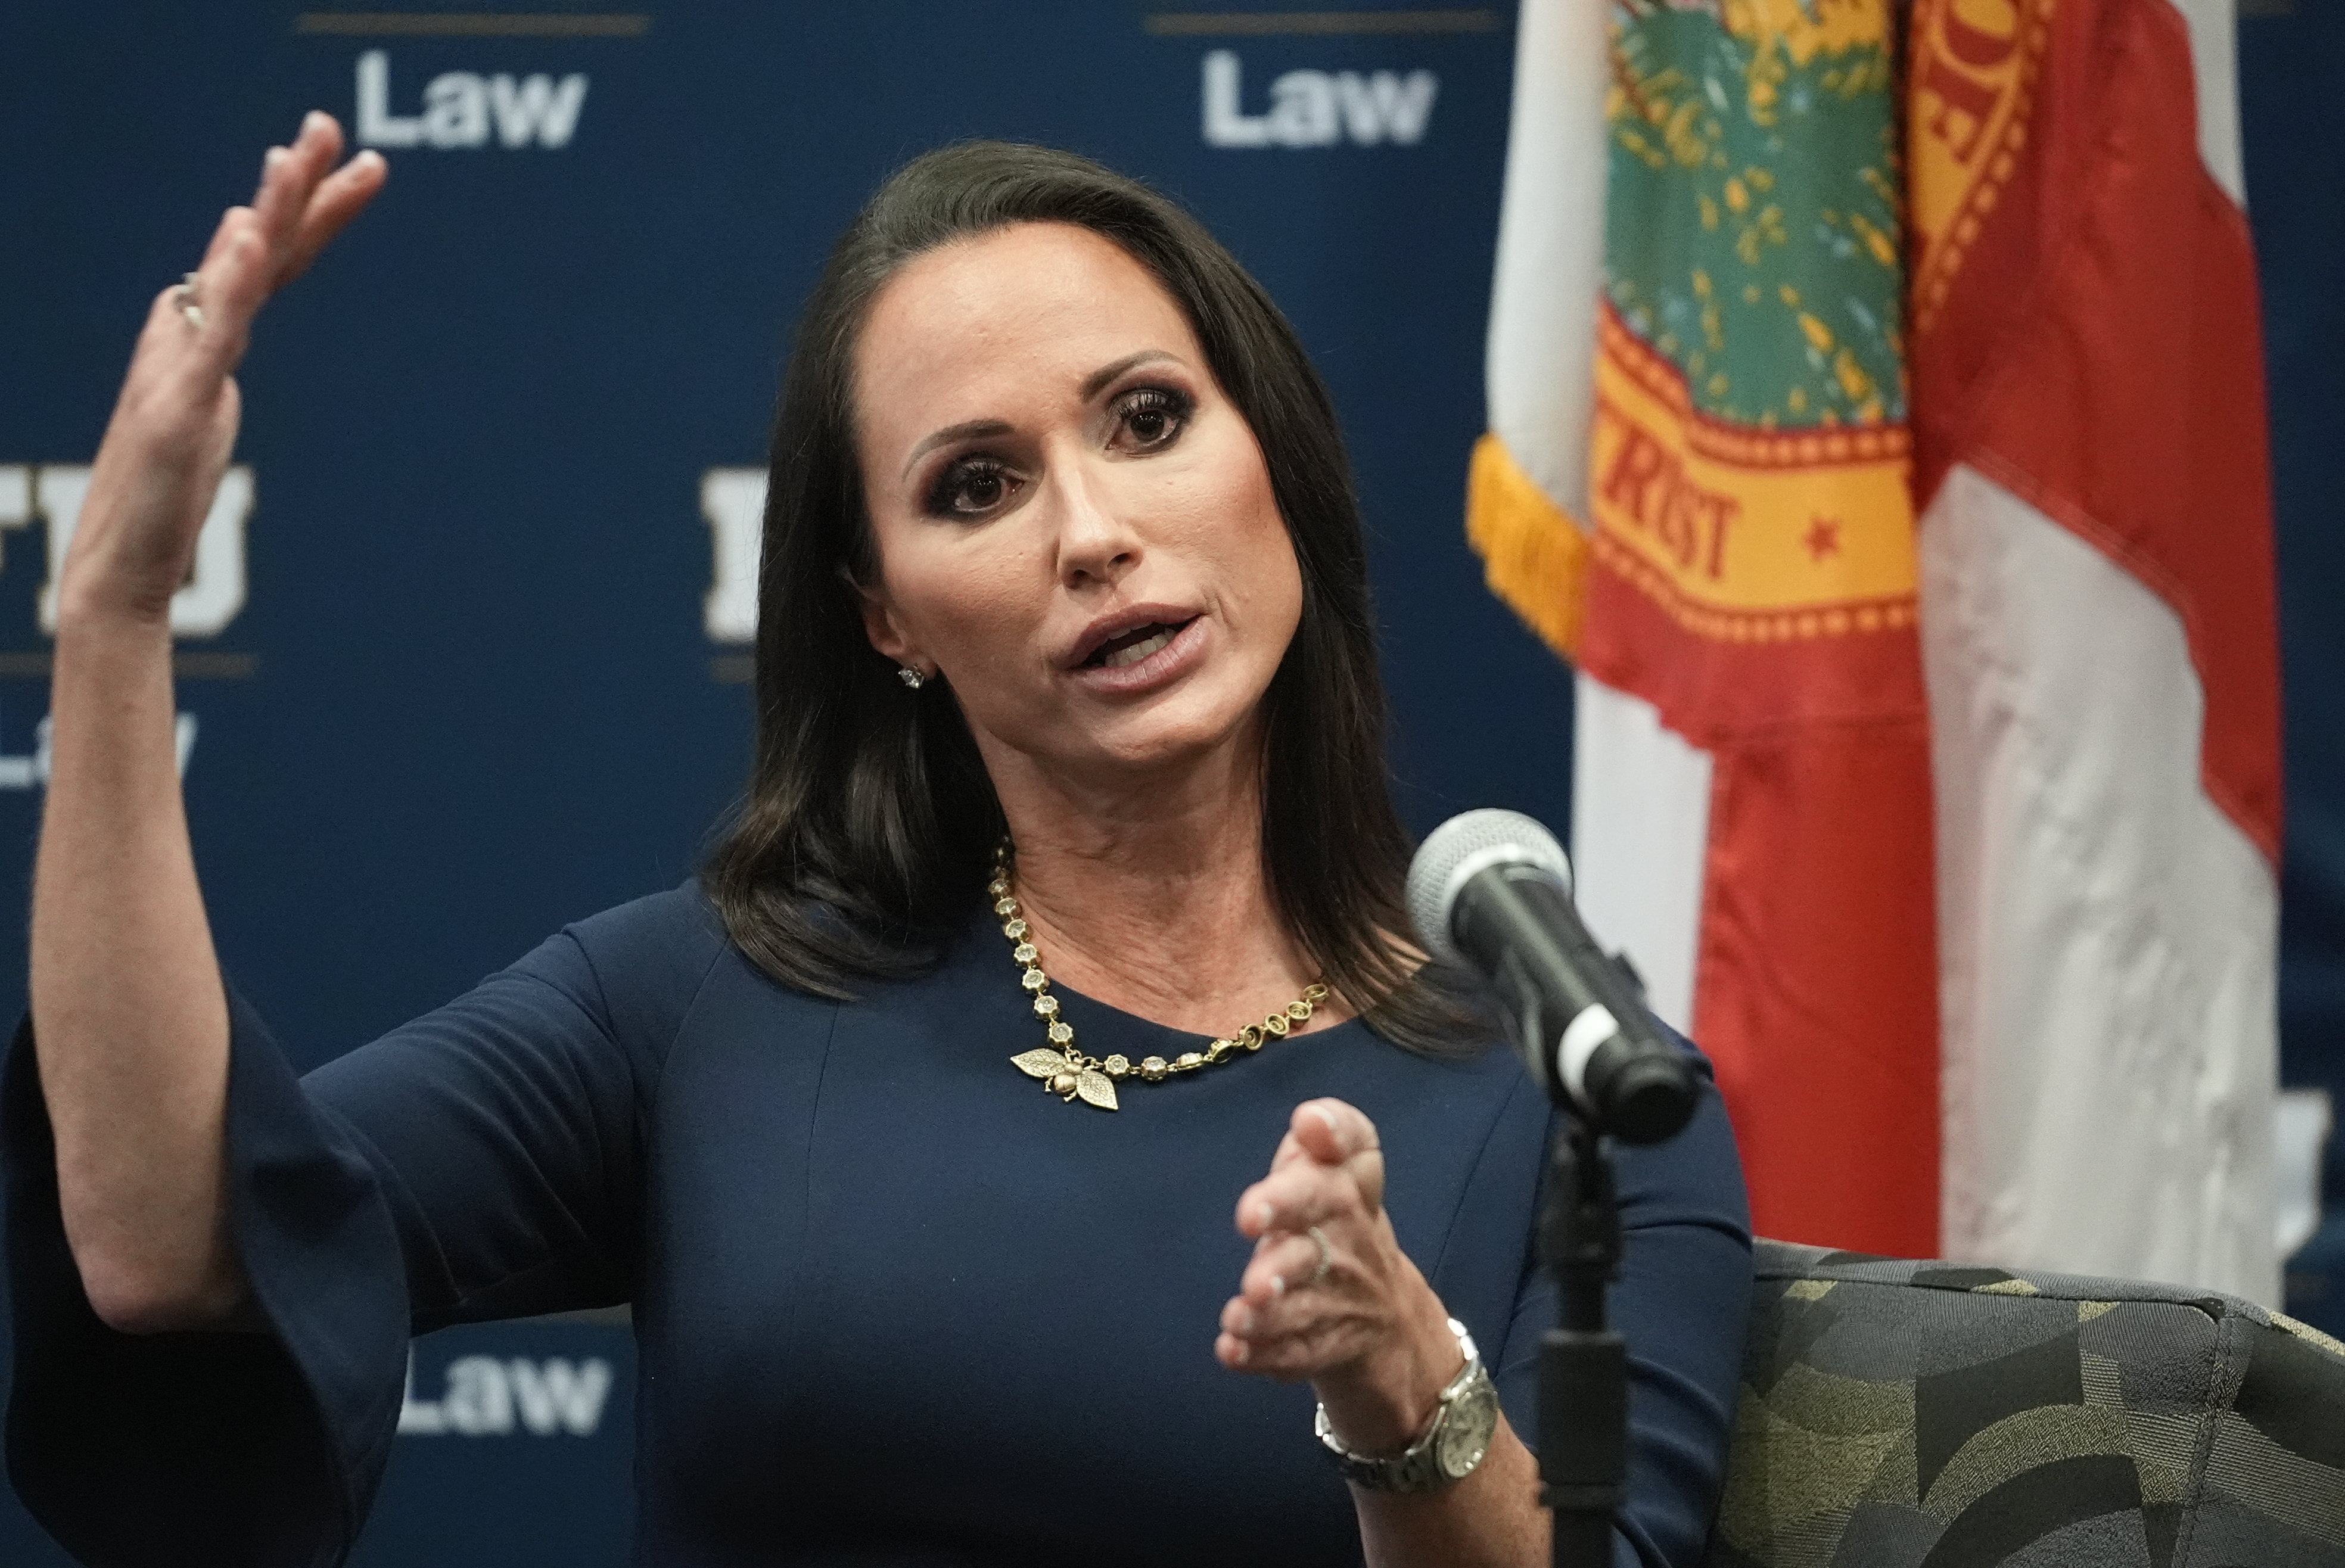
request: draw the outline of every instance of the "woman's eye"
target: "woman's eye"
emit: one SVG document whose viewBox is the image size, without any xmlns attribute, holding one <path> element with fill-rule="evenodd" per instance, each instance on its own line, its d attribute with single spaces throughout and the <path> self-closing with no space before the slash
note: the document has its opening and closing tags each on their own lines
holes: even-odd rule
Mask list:
<svg viewBox="0 0 2345 1568">
<path fill-rule="evenodd" d="M 1138 389 L 1118 400 L 1115 410 L 1119 429 L 1111 444 L 1120 450 L 1146 451 L 1161 449 L 1177 438 L 1186 424 L 1193 405 L 1186 395 L 1169 389 Z"/>
<path fill-rule="evenodd" d="M 1016 477 L 1005 466 L 990 459 L 969 459 L 951 464 L 940 476 L 928 497 L 928 510 L 935 515 L 975 517 L 998 509 L 1018 489 Z"/>
</svg>

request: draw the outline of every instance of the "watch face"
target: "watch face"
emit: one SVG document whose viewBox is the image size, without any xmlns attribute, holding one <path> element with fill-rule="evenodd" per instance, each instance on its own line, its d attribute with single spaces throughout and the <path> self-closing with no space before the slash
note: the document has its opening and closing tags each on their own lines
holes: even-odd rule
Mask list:
<svg viewBox="0 0 2345 1568">
<path fill-rule="evenodd" d="M 1495 1431 L 1498 1406 L 1495 1388 L 1486 1374 L 1477 1378 L 1453 1401 L 1436 1443 L 1436 1456 L 1442 1473 L 1453 1481 L 1470 1473 L 1483 1459 Z"/>
</svg>

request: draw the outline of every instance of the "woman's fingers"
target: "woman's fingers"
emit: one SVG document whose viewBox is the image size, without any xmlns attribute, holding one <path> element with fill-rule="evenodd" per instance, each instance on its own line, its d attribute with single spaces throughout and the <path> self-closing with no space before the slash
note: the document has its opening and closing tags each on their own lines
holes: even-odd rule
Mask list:
<svg viewBox="0 0 2345 1568">
<path fill-rule="evenodd" d="M 387 176 L 387 165 L 380 154 L 366 149 L 320 182 L 313 191 L 272 287 L 280 288 L 305 270 L 322 248 L 345 228 L 381 188 Z"/>
<path fill-rule="evenodd" d="M 1257 1239 L 1255 1252 L 1223 1316 L 1215 1353 L 1227 1365 L 1276 1377 L 1313 1377 L 1328 1363 L 1361 1354 L 1392 1309 L 1390 1284 L 1399 1250 L 1381 1210 L 1384 1164 L 1376 1129 L 1368 1117 L 1341 1100 L 1321 1098 L 1297 1106 L 1269 1174 L 1241 1196 L 1237 1217 L 1240 1232 Z"/>
<path fill-rule="evenodd" d="M 274 145 L 264 152 L 261 177 L 249 205 L 266 241 L 274 247 L 289 230 L 292 217 L 298 214 L 299 202 L 305 198 L 291 187 L 298 183 L 296 155 L 291 148 Z"/>
<path fill-rule="evenodd" d="M 379 154 L 364 153 L 337 172 L 343 136 L 331 116 L 312 111 L 289 147 L 268 148 L 252 205 L 232 207 L 224 214 L 186 291 L 173 290 L 168 298 L 176 321 L 150 321 L 150 336 L 157 326 L 177 329 L 177 336 L 154 345 L 170 368 L 199 383 L 230 373 L 244 349 L 251 320 L 273 289 L 302 269 L 381 187 L 386 171 Z M 184 391 L 202 402 L 210 400 L 202 385 L 190 385 Z"/>
<path fill-rule="evenodd" d="M 179 296 L 182 306 L 192 304 L 198 316 L 184 318 L 191 329 L 188 339 L 197 350 L 181 361 L 189 374 L 208 380 L 231 374 L 247 344 L 250 322 L 267 294 L 268 246 L 252 208 L 236 207 L 225 214 L 211 253 L 197 273 L 191 294 Z"/>
<path fill-rule="evenodd" d="M 223 214 L 197 268 L 198 274 L 216 264 L 242 221 L 239 215 L 248 213 L 249 209 L 240 206 L 228 208 Z"/>
<path fill-rule="evenodd" d="M 306 268 L 320 250 L 381 188 L 388 171 L 380 155 L 368 150 L 336 169 L 343 144 L 340 129 L 330 116 L 312 111 L 290 147 L 270 147 L 264 156 L 261 177 L 251 206 L 232 207 L 225 214 L 198 269 L 197 303 L 204 316 L 204 333 L 233 360 L 241 349 L 249 323 L 270 294 Z"/>
<path fill-rule="evenodd" d="M 1328 1268 L 1324 1275 L 1319 1269 L 1321 1255 L 1318 1243 L 1307 1233 L 1266 1237 L 1241 1277 L 1239 1298 L 1252 1303 L 1267 1305 L 1292 1291 L 1334 1280 L 1343 1259 L 1335 1237 L 1329 1237 L 1326 1254 Z"/>
<path fill-rule="evenodd" d="M 234 248 L 214 266 L 203 268 L 208 293 L 216 278 L 223 294 L 221 302 L 239 331 L 274 288 L 279 274 L 290 256 L 311 195 L 330 168 L 340 144 L 340 133 L 330 116 L 312 112 L 289 147 L 270 147 L 264 157 L 262 176 L 246 222 L 258 248 L 257 254 L 239 257 Z"/>
<path fill-rule="evenodd" d="M 1326 1098 L 1303 1102 L 1291 1116 L 1290 1129 L 1294 1137 L 1315 1158 L 1326 1163 L 1340 1163 L 1358 1154 L 1380 1148 L 1374 1123 L 1361 1111 L 1341 1099 Z"/>
<path fill-rule="evenodd" d="M 1314 1383 L 1335 1431 L 1355 1446 L 1376 1452 L 1405 1445 L 1420 1430 L 1436 1391 L 1457 1371 L 1456 1349 L 1440 1301 L 1401 1247 L 1382 1205 L 1385 1162 L 1375 1126 L 1364 1113 L 1340 1100 L 1320 1099 L 1296 1107 L 1271 1172 L 1241 1197 L 1238 1219 L 1241 1231 L 1258 1239 L 1235 1296 L 1224 1304 L 1213 1352 L 1223 1366 L 1253 1375 Z"/>
<path fill-rule="evenodd" d="M 307 193 L 299 187 L 315 153 L 314 139 L 306 127 L 292 148 L 272 147 L 264 154 L 262 176 L 250 205 L 228 208 L 198 274 L 198 304 L 214 341 L 240 349 L 250 321 L 269 294 L 278 266 L 278 254 L 289 245 L 292 228 Z"/>
<path fill-rule="evenodd" d="M 1313 1226 L 1325 1227 L 1372 1219 L 1379 1213 L 1349 1168 L 1304 1163 L 1276 1171 L 1249 1189 L 1240 1201 L 1238 1229 L 1259 1242 L 1284 1234 L 1302 1236 Z"/>
<path fill-rule="evenodd" d="M 1384 1184 L 1384 1162 L 1377 1132 L 1372 1120 L 1355 1108 L 1339 1099 L 1325 1098 L 1304 1103 L 1293 1116 L 1292 1133 L 1319 1161 L 1341 1165 L 1358 1185 L 1365 1201 L 1371 1209 L 1381 1210 Z"/>
<path fill-rule="evenodd" d="M 1374 1125 L 1362 1112 L 1340 1100 L 1322 1099 L 1298 1106 L 1270 1174 L 1240 1197 L 1236 1225 L 1243 1235 L 1258 1239 L 1274 1230 L 1304 1231 L 1307 1227 L 1356 1209 L 1371 1215 L 1380 1212 L 1384 1180 L 1383 1158 Z"/>
<path fill-rule="evenodd" d="M 330 116 L 313 113 L 292 148 L 270 148 L 254 205 L 229 208 L 221 219 L 197 274 L 192 296 L 175 295 L 178 304 L 193 303 L 202 318 L 199 327 L 181 313 L 191 340 L 201 351 L 182 359 L 186 370 L 198 377 L 224 376 L 232 371 L 247 343 L 251 321 L 273 292 L 309 266 L 319 252 L 381 187 L 387 170 L 379 154 L 364 152 L 340 169 L 328 172 L 340 147 L 340 133 Z"/>
<path fill-rule="evenodd" d="M 262 176 L 252 205 L 272 251 L 288 248 L 315 189 L 332 169 L 343 145 L 340 127 L 330 116 L 311 110 L 290 146 L 269 147 L 264 155 Z"/>
<path fill-rule="evenodd" d="M 1322 1321 L 1300 1332 L 1272 1336 L 1260 1331 L 1244 1332 L 1226 1330 L 1216 1337 L 1215 1354 L 1223 1366 L 1282 1381 L 1295 1381 L 1315 1378 L 1329 1362 L 1345 1361 L 1360 1353 L 1368 1336 L 1348 1322 Z"/>
<path fill-rule="evenodd" d="M 1303 1102 L 1291 1115 L 1289 1130 L 1282 1138 L 1272 1163 L 1274 1169 L 1299 1159 L 1316 1159 L 1324 1163 L 1340 1163 L 1343 1137 L 1335 1130 L 1339 1126 L 1349 1126 L 1343 1114 L 1347 1113 L 1367 1128 L 1369 1139 L 1373 1143 L 1373 1128 L 1364 1117 L 1340 1100 L 1329 1099 Z"/>
<path fill-rule="evenodd" d="M 1294 1289 L 1280 1296 L 1258 1300 L 1243 1294 L 1226 1303 L 1219 1323 L 1217 1355 L 1225 1364 L 1279 1378 L 1316 1378 L 1333 1366 L 1350 1361 L 1369 1351 L 1381 1335 L 1390 1331 L 1396 1320 L 1394 1303 L 1381 1300 L 1378 1291 L 1347 1289 Z"/>
<path fill-rule="evenodd" d="M 291 148 L 271 150 L 265 163 L 262 194 L 255 203 L 270 244 L 273 267 L 269 281 L 272 290 L 295 278 L 379 188 L 387 168 L 379 154 L 365 151 L 337 170 L 344 142 L 340 126 L 331 116 L 314 110 L 307 117 Z"/>
</svg>

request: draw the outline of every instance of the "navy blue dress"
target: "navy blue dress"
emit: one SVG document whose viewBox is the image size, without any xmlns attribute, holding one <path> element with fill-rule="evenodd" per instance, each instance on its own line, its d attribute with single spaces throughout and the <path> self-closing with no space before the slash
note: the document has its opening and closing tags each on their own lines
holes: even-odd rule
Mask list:
<svg viewBox="0 0 2345 1568">
<path fill-rule="evenodd" d="M 18 1034 L 2 1104 L 16 1364 L 7 1446 L 18 1493 L 65 1545 L 89 1564 L 334 1564 L 349 1548 L 382 1471 L 401 1398 L 410 1335 L 453 1323 L 632 1301 L 639 1350 L 636 1563 L 678 1568 L 734 1564 L 1357 1563 L 1361 1550 L 1349 1492 L 1315 1450 L 1309 1390 L 1229 1372 L 1211 1354 L 1219 1315 L 1251 1253 L 1232 1221 L 1237 1194 L 1264 1172 L 1295 1103 L 1326 1094 L 1357 1104 L 1380 1128 L 1397 1238 L 1485 1350 L 1516 1431 L 1534 1442 L 1535 1346 L 1555 1307 L 1529 1247 L 1550 1111 L 1508 1051 L 1441 1064 L 1395 1048 L 1357 1021 L 1279 1042 L 1223 1067 L 1125 1089 L 1120 1113 L 1061 1103 L 1006 1060 L 1043 1041 L 1005 942 L 981 910 L 933 972 L 838 1005 L 774 985 L 732 947 L 704 896 L 689 885 L 584 920 L 448 1006 L 297 1080 L 249 1008 L 234 997 L 228 1134 L 233 1230 L 269 1332 L 121 1336 L 91 1314 L 61 1234 L 50 1137 L 27 1037 Z M 1746 1202 L 1725 1114 L 1711 1090 L 1694 1125 L 1665 1148 L 1620 1155 L 1628 1264 L 1613 1306 L 1633 1350 L 1633 1472 L 1619 1561 L 1687 1568 L 1700 1553 L 1723 1470 L 1750 1280 Z M 1203 1042 L 1061 990 L 1079 1042 L 1091 1054 L 1174 1055 Z"/>
</svg>

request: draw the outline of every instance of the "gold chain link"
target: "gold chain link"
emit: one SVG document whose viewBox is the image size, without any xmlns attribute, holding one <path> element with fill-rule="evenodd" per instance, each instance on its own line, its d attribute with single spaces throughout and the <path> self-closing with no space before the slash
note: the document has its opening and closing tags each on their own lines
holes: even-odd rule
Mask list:
<svg viewBox="0 0 2345 1568">
<path fill-rule="evenodd" d="M 1200 1049 L 1185 1052 L 1172 1059 L 1152 1054 L 1135 1065 L 1121 1053 L 1096 1059 L 1075 1047 L 1073 1027 L 1061 1015 L 1059 998 L 1054 996 L 1014 894 L 1010 847 L 1006 840 L 997 850 L 995 875 L 987 887 L 1004 934 L 1012 944 L 1012 958 L 1021 968 L 1020 985 L 1032 995 L 1034 1011 L 1045 1023 L 1048 1046 L 1010 1058 L 1020 1069 L 1070 1103 L 1079 1097 L 1101 1109 L 1117 1110 L 1116 1085 L 1135 1077 L 1152 1083 L 1259 1050 L 1267 1040 L 1285 1037 L 1294 1027 L 1308 1020 L 1330 994 L 1323 984 L 1313 982 L 1294 1003 Z"/>
</svg>

